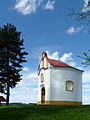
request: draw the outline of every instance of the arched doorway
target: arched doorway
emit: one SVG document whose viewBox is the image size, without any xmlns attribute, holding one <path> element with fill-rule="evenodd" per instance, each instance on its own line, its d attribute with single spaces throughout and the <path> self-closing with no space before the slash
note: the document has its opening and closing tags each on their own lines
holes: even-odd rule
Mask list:
<svg viewBox="0 0 90 120">
<path fill-rule="evenodd" d="M 44 104 L 45 102 L 45 87 L 42 87 L 41 90 L 41 104 Z"/>
</svg>

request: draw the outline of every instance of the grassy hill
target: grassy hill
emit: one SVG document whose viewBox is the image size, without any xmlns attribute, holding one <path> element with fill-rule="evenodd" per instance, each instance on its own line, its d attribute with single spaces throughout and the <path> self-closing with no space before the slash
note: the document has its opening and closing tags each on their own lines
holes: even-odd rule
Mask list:
<svg viewBox="0 0 90 120">
<path fill-rule="evenodd" d="M 90 106 L 45 106 L 29 105 L 25 105 L 21 106 L 10 106 L 8 107 L 4 106 L 0 106 L 0 120 L 90 120 Z"/>
</svg>

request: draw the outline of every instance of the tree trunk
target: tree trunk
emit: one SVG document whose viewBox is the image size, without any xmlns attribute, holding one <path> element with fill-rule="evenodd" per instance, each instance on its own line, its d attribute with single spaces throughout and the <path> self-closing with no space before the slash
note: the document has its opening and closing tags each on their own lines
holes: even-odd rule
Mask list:
<svg viewBox="0 0 90 120">
<path fill-rule="evenodd" d="M 9 88 L 10 90 L 9 85 L 9 80 L 7 80 L 7 90 L 6 103 L 7 107 L 9 104 L 9 96 L 10 94 L 9 91 L 10 93 Z"/>
<path fill-rule="evenodd" d="M 10 73 L 8 69 L 7 74 L 7 92 L 6 101 L 7 99 L 6 103 L 7 107 L 9 104 L 9 94 L 10 90 L 9 92 L 10 84 L 9 75 Z M 9 69 L 9 56 L 10 54 L 9 49 L 9 45 L 7 45 L 7 50 L 8 58 L 7 65 Z M 9 41 L 9 40 L 8 39 L 8 41 Z"/>
</svg>

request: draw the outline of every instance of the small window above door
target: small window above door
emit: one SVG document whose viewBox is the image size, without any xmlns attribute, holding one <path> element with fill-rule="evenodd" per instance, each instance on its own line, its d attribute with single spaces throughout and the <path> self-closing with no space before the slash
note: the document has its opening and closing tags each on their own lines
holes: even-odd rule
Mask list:
<svg viewBox="0 0 90 120">
<path fill-rule="evenodd" d="M 44 76 L 42 72 L 41 75 L 41 83 L 44 82 Z"/>
</svg>

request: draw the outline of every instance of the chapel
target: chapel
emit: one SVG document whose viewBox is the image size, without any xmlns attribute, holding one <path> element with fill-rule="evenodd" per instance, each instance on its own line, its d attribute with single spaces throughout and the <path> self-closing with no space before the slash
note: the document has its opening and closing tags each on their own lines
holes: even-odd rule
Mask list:
<svg viewBox="0 0 90 120">
<path fill-rule="evenodd" d="M 45 52 L 43 52 L 42 55 L 38 69 L 38 74 L 39 78 L 38 83 L 38 99 L 37 104 L 56 105 L 82 105 L 82 75 L 83 71 L 73 67 L 61 61 L 48 58 L 47 53 Z"/>
</svg>

